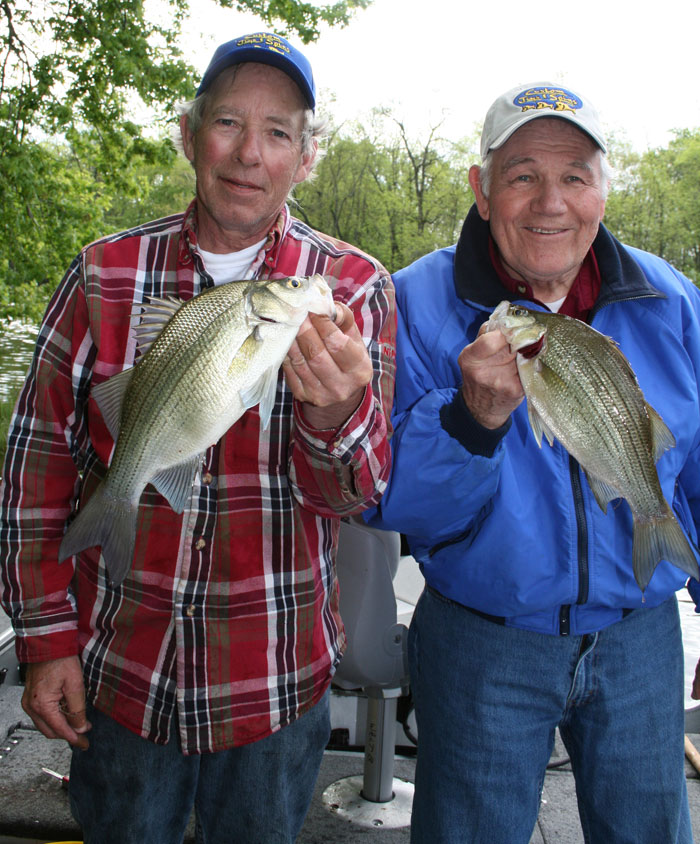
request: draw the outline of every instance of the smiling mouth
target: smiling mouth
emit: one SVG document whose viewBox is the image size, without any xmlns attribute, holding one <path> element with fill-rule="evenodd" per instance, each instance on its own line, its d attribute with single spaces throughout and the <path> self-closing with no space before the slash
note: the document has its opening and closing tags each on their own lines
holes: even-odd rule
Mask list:
<svg viewBox="0 0 700 844">
<path fill-rule="evenodd" d="M 551 229 L 547 229 L 536 227 L 526 227 L 528 231 L 536 234 L 547 235 L 551 235 L 562 234 L 568 230 L 564 228 Z"/>
<path fill-rule="evenodd" d="M 258 191 L 263 189 L 258 185 L 241 181 L 231 178 L 222 177 L 223 181 L 235 188 L 250 191 Z"/>
</svg>

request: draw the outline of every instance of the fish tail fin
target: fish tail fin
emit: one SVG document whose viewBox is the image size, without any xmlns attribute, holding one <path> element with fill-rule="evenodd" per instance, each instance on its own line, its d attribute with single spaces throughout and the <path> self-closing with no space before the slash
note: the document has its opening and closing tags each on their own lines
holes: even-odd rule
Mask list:
<svg viewBox="0 0 700 844">
<path fill-rule="evenodd" d="M 88 548 L 100 545 L 111 585 L 118 585 L 123 581 L 132 563 L 136 536 L 137 508 L 128 501 L 118 499 L 111 495 L 102 482 L 69 526 L 64 536 L 59 549 L 59 563 Z"/>
<path fill-rule="evenodd" d="M 647 519 L 635 519 L 633 550 L 633 567 L 635 578 L 642 591 L 646 589 L 656 567 L 661 560 L 666 560 L 696 579 L 700 579 L 697 556 L 680 525 L 669 507 L 664 514 Z"/>
</svg>

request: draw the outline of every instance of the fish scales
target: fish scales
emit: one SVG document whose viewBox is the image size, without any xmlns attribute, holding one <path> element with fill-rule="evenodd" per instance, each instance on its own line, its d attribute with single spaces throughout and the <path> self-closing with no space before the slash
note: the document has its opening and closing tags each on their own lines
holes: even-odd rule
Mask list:
<svg viewBox="0 0 700 844">
<path fill-rule="evenodd" d="M 636 581 L 643 592 L 658 564 L 663 558 L 697 579 L 699 575 L 697 556 L 663 495 L 655 464 L 662 452 L 676 444 L 673 435 L 655 410 L 648 405 L 629 363 L 613 341 L 579 320 L 502 302 L 490 316 L 488 330 L 501 330 L 515 353 L 518 370 L 527 400 L 529 420 L 538 443 L 544 434 L 551 446 L 555 437 L 582 467 L 600 508 L 606 513 L 608 501 L 623 497 L 629 504 L 634 520 L 632 563 Z"/>
<path fill-rule="evenodd" d="M 230 309 L 242 300 L 244 285 L 239 284 L 229 289 L 229 285 L 213 290 L 203 300 L 208 307 L 195 314 L 190 300 L 181 307 L 179 320 L 170 320 L 135 370 L 129 391 L 132 401 L 126 403 L 113 464 L 121 468 L 124 459 L 128 460 L 122 484 L 118 483 L 121 474 L 115 472 L 115 493 L 131 486 L 137 470 L 147 459 L 149 439 L 138 435 L 138 430 L 146 430 L 155 425 L 160 427 L 162 444 L 158 462 L 177 462 L 183 454 L 182 437 L 204 428 L 197 438 L 200 449 L 208 446 L 201 444 L 202 434 L 214 428 L 214 420 L 222 415 L 230 401 L 230 391 L 222 364 L 227 365 L 231 357 L 225 353 L 230 346 L 232 331 L 243 328 L 244 322 Z M 187 373 L 188 391 L 184 399 L 177 385 L 183 373 Z M 129 456 L 123 457 L 128 444 L 130 448 Z"/>
<path fill-rule="evenodd" d="M 587 461 L 585 450 L 592 436 L 601 442 L 609 442 L 612 448 L 622 452 L 626 450 L 633 463 L 627 473 L 625 464 L 617 463 L 619 489 L 630 476 L 641 475 L 651 482 L 657 477 L 646 448 L 648 419 L 642 394 L 638 389 L 623 391 L 618 384 L 626 375 L 615 356 L 606 355 L 604 366 L 593 367 L 582 365 L 585 358 L 601 354 L 595 336 L 584 333 L 575 345 L 553 334 L 547 335 L 547 366 L 561 378 L 559 402 L 570 409 L 569 418 L 558 425 L 556 420 L 550 420 L 559 430 L 553 431 L 560 441 L 569 443 L 571 452 L 582 465 L 587 462 L 591 473 L 599 475 L 604 473 L 595 452 Z M 601 401 L 614 411 L 615 417 L 597 412 L 598 405 Z M 549 414 L 542 402 L 534 402 L 544 417 Z M 568 383 L 576 383 L 578 388 L 575 393 L 568 389 Z"/>
</svg>

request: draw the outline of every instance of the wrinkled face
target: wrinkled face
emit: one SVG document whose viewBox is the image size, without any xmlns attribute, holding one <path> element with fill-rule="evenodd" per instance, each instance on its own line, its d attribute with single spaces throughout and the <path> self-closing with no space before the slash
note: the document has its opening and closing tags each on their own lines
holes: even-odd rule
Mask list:
<svg viewBox="0 0 700 844">
<path fill-rule="evenodd" d="M 198 218 L 198 241 L 208 251 L 223 253 L 240 250 L 263 239 L 276 219 L 293 185 L 304 180 L 310 171 L 316 147 L 307 155 L 302 155 L 302 133 L 306 106 L 300 91 L 291 78 L 278 69 L 257 62 L 239 66 L 235 75 L 232 67 L 224 70 L 214 82 L 200 128 L 192 135 L 184 117 L 180 123 L 185 152 L 195 169 L 197 184 Z"/>
<path fill-rule="evenodd" d="M 588 136 L 564 120 L 541 118 L 528 123 L 515 132 L 501 148 L 494 151 L 491 186 L 488 199 L 481 192 L 475 172 L 470 173 L 470 182 L 475 192 L 479 214 L 490 223 L 490 230 L 506 268 L 513 278 L 526 280 L 539 294 L 553 289 L 561 296 L 561 285 L 571 286 L 598 231 L 605 205 L 599 150 Z"/>
</svg>

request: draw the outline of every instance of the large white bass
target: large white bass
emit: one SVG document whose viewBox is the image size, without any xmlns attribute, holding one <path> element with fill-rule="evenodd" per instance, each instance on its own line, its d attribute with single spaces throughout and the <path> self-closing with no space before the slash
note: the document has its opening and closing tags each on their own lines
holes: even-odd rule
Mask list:
<svg viewBox="0 0 700 844">
<path fill-rule="evenodd" d="M 176 298 L 157 300 L 144 307 L 144 317 L 135 332 L 143 355 L 135 365 L 93 388 L 92 393 L 116 444 L 107 474 L 68 528 L 59 550 L 59 562 L 85 549 L 100 545 L 111 583 L 120 584 L 130 568 L 134 551 L 139 500 L 149 482 L 167 499 L 175 513 L 184 511 L 206 448 L 217 442 L 245 411 L 258 403 L 263 427 L 267 427 L 275 401 L 279 369 L 307 313 L 324 314 L 335 320 L 336 310 L 330 288 L 321 275 L 302 277 L 232 282 L 205 291 L 184 303 Z"/>
<path fill-rule="evenodd" d="M 540 447 L 543 433 L 551 447 L 555 436 L 583 468 L 596 500 L 605 513 L 609 501 L 619 498 L 627 499 L 634 518 L 633 571 L 638 584 L 644 592 L 659 561 L 666 559 L 694 578 L 699 579 L 697 556 L 664 497 L 655 464 L 664 451 L 675 446 L 674 436 L 656 411 L 646 402 L 630 364 L 614 342 L 582 321 L 558 314 L 533 310 L 504 301 L 499 304 L 489 319 L 489 330 L 500 329 L 516 356 L 517 367 L 526 397 L 530 424 Z"/>
</svg>

